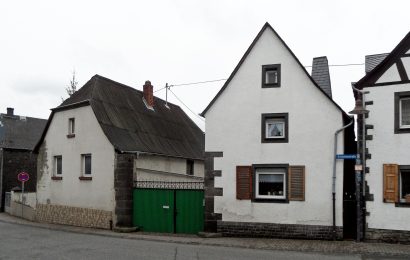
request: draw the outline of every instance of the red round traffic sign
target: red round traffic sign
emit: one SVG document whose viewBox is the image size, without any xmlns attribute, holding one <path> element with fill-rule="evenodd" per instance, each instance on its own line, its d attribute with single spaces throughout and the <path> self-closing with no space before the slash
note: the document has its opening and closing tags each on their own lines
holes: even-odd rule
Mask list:
<svg viewBox="0 0 410 260">
<path fill-rule="evenodd" d="M 18 180 L 22 182 L 25 182 L 29 180 L 29 174 L 25 172 L 20 172 L 17 177 L 18 177 Z"/>
</svg>

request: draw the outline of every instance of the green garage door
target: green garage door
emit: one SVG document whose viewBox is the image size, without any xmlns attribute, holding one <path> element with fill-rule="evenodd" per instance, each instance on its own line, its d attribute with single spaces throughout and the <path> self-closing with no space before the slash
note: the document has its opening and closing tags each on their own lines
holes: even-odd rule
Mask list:
<svg viewBox="0 0 410 260">
<path fill-rule="evenodd" d="M 195 190 L 176 190 L 176 233 L 188 233 L 195 234 L 203 230 L 204 218 L 204 195 L 203 191 Z"/>
<path fill-rule="evenodd" d="M 134 189 L 133 206 L 134 213 L 133 222 L 134 226 L 140 227 L 143 231 L 152 232 L 159 232 L 174 233 L 174 190 L 148 189 Z"/>
<path fill-rule="evenodd" d="M 133 222 L 134 226 L 140 227 L 143 231 L 150 232 L 181 233 L 190 233 L 194 234 L 203 230 L 204 212 L 204 192 L 201 190 L 181 190 L 159 189 L 150 189 L 138 188 L 134 190 L 134 199 L 133 203 L 134 211 Z"/>
</svg>

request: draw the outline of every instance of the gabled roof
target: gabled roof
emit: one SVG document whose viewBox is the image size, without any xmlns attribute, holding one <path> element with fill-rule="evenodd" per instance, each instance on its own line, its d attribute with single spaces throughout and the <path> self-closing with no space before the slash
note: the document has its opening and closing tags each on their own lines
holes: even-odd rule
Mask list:
<svg viewBox="0 0 410 260">
<path fill-rule="evenodd" d="M 363 87 L 367 87 L 375 85 L 378 79 L 395 63 L 403 65 L 400 57 L 406 57 L 404 56 L 410 57 L 410 54 L 405 54 L 410 48 L 410 31 L 391 52 L 381 62 L 362 78 L 358 82 L 354 83 L 357 88 L 362 89 Z M 399 70 L 400 76 L 402 80 L 396 83 L 410 83 L 410 81 L 404 70 L 404 74 L 400 72 L 400 67 Z M 383 83 L 380 83 L 380 85 L 387 85 Z"/>
<path fill-rule="evenodd" d="M 29 150 L 33 150 L 35 146 L 39 140 L 48 120 L 43 119 L 14 115 L 0 114 L 0 147 L 10 149 Z"/>
<path fill-rule="evenodd" d="M 329 97 L 332 98 L 332 93 L 330 77 L 328 62 L 326 55 L 321 57 L 317 57 L 313 59 L 312 68 L 312 75 L 311 75 L 314 80 Z"/>
<path fill-rule="evenodd" d="M 247 57 L 264 32 L 266 30 L 270 29 L 274 33 L 289 52 L 299 65 L 302 70 L 313 84 L 316 87 L 345 115 L 348 116 L 343 109 L 327 95 L 325 91 L 315 82 L 295 55 L 287 45 L 272 27 L 267 21 L 249 47 L 235 68 L 221 89 L 211 101 L 201 114 L 204 118 L 206 113 L 222 93 L 226 88 L 229 84 Z"/>
<path fill-rule="evenodd" d="M 204 134 L 199 128 L 183 111 L 180 107 L 168 102 L 168 109 L 165 105 L 165 101 L 161 99 L 154 97 L 154 111 L 147 108 L 143 101 L 143 93 L 133 88 L 98 75 L 95 75 L 81 88 L 65 101 L 58 107 L 53 109 L 48 124 L 50 124 L 54 113 L 63 110 L 71 109 L 76 107 L 90 105 L 105 135 L 118 152 L 132 153 L 139 152 L 169 156 L 196 159 L 203 159 L 204 143 Z M 43 135 L 41 142 L 44 138 L 47 128 Z M 40 142 L 36 150 L 39 148 Z"/>
</svg>

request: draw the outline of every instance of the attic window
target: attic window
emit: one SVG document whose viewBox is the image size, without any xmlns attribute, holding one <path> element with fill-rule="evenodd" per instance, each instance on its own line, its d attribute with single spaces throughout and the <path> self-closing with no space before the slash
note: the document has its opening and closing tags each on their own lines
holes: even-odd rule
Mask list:
<svg viewBox="0 0 410 260">
<path fill-rule="evenodd" d="M 288 113 L 271 113 L 269 114 L 262 114 L 262 126 L 261 124 L 262 132 L 262 143 L 276 143 L 274 142 L 283 143 L 288 143 Z"/>
<path fill-rule="evenodd" d="M 262 88 L 267 88 L 280 87 L 281 69 L 281 65 L 279 64 L 273 64 L 271 65 L 263 65 L 262 68 Z"/>
<path fill-rule="evenodd" d="M 71 138 L 75 137 L 75 118 L 69 118 L 68 123 L 68 131 L 67 138 Z"/>
</svg>

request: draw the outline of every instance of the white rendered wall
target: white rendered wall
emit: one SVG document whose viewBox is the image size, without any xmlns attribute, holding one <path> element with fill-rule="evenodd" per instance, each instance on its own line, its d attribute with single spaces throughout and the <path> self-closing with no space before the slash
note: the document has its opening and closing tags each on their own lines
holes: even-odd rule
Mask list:
<svg viewBox="0 0 410 260">
<path fill-rule="evenodd" d="M 90 106 L 87 106 L 55 113 L 43 143 L 45 147 L 45 153 L 39 154 L 38 171 L 37 198 L 38 203 L 45 204 L 63 205 L 104 210 L 113 211 L 114 207 L 114 161 L 115 155 L 113 147 L 104 134 Z M 81 154 L 88 154 L 92 154 L 92 181 L 79 180 L 81 173 Z M 53 156 L 62 155 L 62 180 L 50 180 L 53 175 Z M 75 138 L 66 138 L 68 130 L 68 119 L 75 117 Z M 40 159 L 44 156 L 46 161 Z"/>
<path fill-rule="evenodd" d="M 196 182 L 203 181 L 204 173 L 204 165 L 203 161 L 195 160 L 194 163 L 194 175 L 186 175 L 187 167 L 186 159 L 168 157 L 152 155 L 141 155 L 134 161 L 134 165 L 135 169 L 134 172 L 135 174 L 134 179 L 138 181 L 157 181 L 180 182 Z"/>
<path fill-rule="evenodd" d="M 230 83 L 206 114 L 206 151 L 223 151 L 223 158 L 215 158 L 215 170 L 222 170 L 222 177 L 215 178 L 215 187 L 223 187 L 223 197 L 215 197 L 215 212 L 222 213 L 223 221 L 236 221 L 315 225 L 332 225 L 332 174 L 334 139 L 334 132 L 343 126 L 341 111 L 319 90 L 312 83 L 291 55 L 271 30 L 267 29 L 256 44 Z M 258 164 L 283 164 L 306 165 L 306 183 L 305 202 L 291 201 L 287 203 L 261 203 L 236 199 L 236 166 Z M 289 112 L 289 143 L 261 143 L 261 113 L 282 113 Z M 281 88 L 261 88 L 262 64 L 281 64 Z M 342 226 L 343 161 L 337 161 L 336 226 Z M 343 134 L 339 138 L 338 153 L 343 153 Z"/>
<path fill-rule="evenodd" d="M 371 93 L 366 95 L 366 99 L 375 102 L 365 108 L 369 110 L 369 118 L 366 119 L 366 124 L 370 124 L 374 126 L 374 130 L 368 130 L 368 134 L 373 136 L 374 139 L 366 142 L 367 147 L 372 156 L 372 159 L 366 161 L 367 165 L 370 169 L 370 173 L 365 175 L 369 186 L 370 193 L 374 195 L 374 201 L 367 202 L 367 211 L 371 213 L 367 218 L 368 228 L 400 230 L 410 230 L 410 225 L 407 223 L 410 218 L 410 208 L 396 207 L 394 203 L 383 203 L 383 164 L 389 163 L 403 165 L 410 165 L 410 133 L 394 134 L 394 92 L 410 91 L 410 84 L 401 84 L 398 85 L 364 88 Z"/>
</svg>

